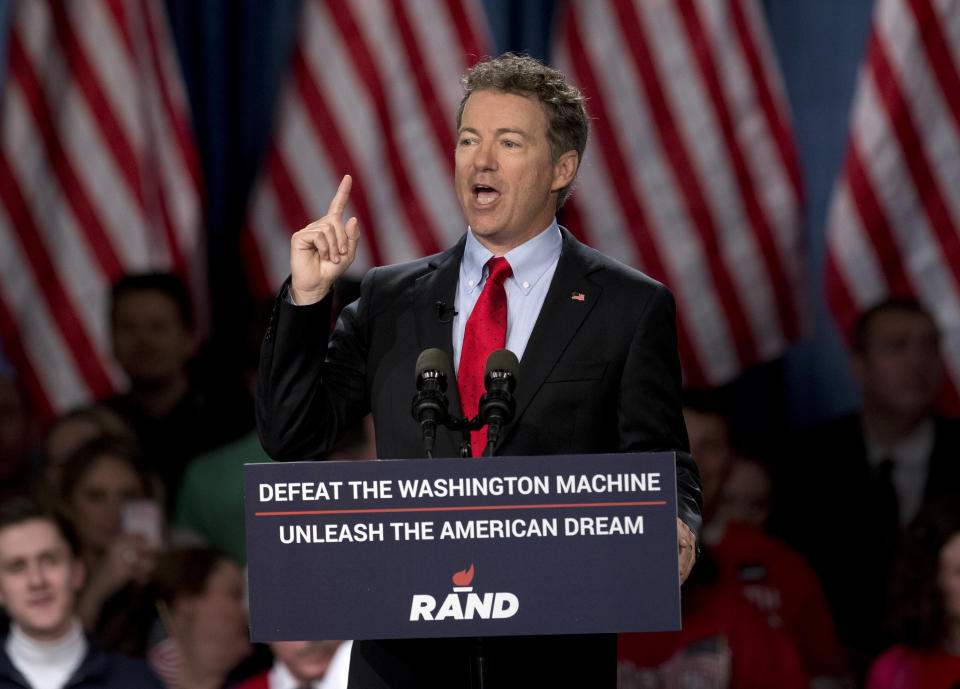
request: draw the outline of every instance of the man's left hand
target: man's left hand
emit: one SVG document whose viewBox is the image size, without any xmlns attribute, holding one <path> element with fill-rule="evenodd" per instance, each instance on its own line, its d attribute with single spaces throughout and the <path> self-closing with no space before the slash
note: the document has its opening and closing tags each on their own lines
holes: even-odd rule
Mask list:
<svg viewBox="0 0 960 689">
<path fill-rule="evenodd" d="M 686 524 L 678 518 L 677 520 L 678 530 L 679 560 L 679 577 L 681 585 L 687 579 L 691 571 L 695 561 L 696 543 L 696 538 L 694 534 Z"/>
</svg>

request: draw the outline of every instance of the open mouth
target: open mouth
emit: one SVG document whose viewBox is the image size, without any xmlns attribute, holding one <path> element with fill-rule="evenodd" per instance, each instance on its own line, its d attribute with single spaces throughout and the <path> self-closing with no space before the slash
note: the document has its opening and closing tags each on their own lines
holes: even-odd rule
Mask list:
<svg viewBox="0 0 960 689">
<path fill-rule="evenodd" d="M 481 184 L 477 184 L 472 187 L 473 194 L 477 203 L 482 206 L 491 204 L 497 200 L 500 196 L 500 192 L 497 190 L 489 186 Z"/>
</svg>

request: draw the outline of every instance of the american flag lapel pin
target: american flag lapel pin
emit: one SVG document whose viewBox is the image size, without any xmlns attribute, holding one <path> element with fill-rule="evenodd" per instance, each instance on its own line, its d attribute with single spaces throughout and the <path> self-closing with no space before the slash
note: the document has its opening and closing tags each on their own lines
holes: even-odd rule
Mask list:
<svg viewBox="0 0 960 689">
<path fill-rule="evenodd" d="M 583 302 L 585 301 L 585 297 L 584 293 L 577 291 L 571 292 L 571 299 L 576 301 Z"/>
</svg>

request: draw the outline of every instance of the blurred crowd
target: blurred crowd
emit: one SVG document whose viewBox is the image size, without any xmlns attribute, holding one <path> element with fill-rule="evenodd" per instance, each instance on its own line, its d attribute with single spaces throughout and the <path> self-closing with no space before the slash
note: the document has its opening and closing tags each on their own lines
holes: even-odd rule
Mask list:
<svg viewBox="0 0 960 689">
<path fill-rule="evenodd" d="M 162 686 L 179 689 L 345 687 L 350 641 L 320 640 L 250 645 L 245 597 L 242 464 L 267 460 L 252 424 L 258 345 L 269 316 L 269 303 L 250 316 L 251 336 L 242 344 L 243 375 L 224 375 L 198 344 L 188 296 L 179 280 L 168 274 L 126 276 L 114 286 L 109 323 L 115 357 L 130 383 L 127 392 L 69 412 L 44 425 L 35 420 L 14 374 L 0 375 L 0 595 L 4 630 L 0 656 L 0 688 L 59 686 L 71 674 L 77 687 Z M 935 413 L 942 376 L 937 325 L 917 302 L 890 299 L 862 314 L 854 336 L 851 366 L 862 392 L 859 412 L 809 428 L 792 430 L 763 447 L 752 440 L 764 431 L 739 422 L 721 390 L 686 390 L 684 416 L 704 490 L 704 526 L 698 563 L 682 591 L 683 631 L 620 636 L 618 669 L 621 688 L 677 688 L 960 687 L 960 425 Z M 333 459 L 375 458 L 370 419 L 344 437 Z M 337 294 L 343 303 L 350 301 L 350 288 Z"/>
</svg>

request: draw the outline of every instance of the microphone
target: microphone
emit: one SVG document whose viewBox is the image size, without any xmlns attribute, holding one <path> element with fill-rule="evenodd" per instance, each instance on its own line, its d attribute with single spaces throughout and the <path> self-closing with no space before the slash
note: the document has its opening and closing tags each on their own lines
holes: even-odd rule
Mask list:
<svg viewBox="0 0 960 689">
<path fill-rule="evenodd" d="M 435 442 L 437 425 L 446 423 L 449 415 L 448 408 L 449 404 L 446 396 L 447 380 L 451 375 L 451 367 L 447 356 L 443 350 L 436 348 L 429 348 L 420 353 L 416 363 L 416 384 L 417 392 L 412 401 L 411 409 L 413 417 L 421 426 L 425 453 L 428 458 L 432 458 L 433 447 Z"/>
<path fill-rule="evenodd" d="M 487 360 L 484 379 L 486 392 L 479 401 L 478 413 L 482 422 L 487 425 L 487 444 L 483 452 L 483 456 L 492 456 L 493 449 L 499 438 L 501 427 L 511 422 L 516 410 L 516 403 L 513 396 L 513 391 L 516 386 L 516 376 L 520 363 L 512 351 L 505 349 L 492 351 Z"/>
<path fill-rule="evenodd" d="M 436 301 L 434 306 L 437 318 L 440 323 L 447 323 L 451 322 L 454 316 L 458 315 L 458 313 L 455 309 L 455 306 L 446 303 L 442 301 Z"/>
</svg>

